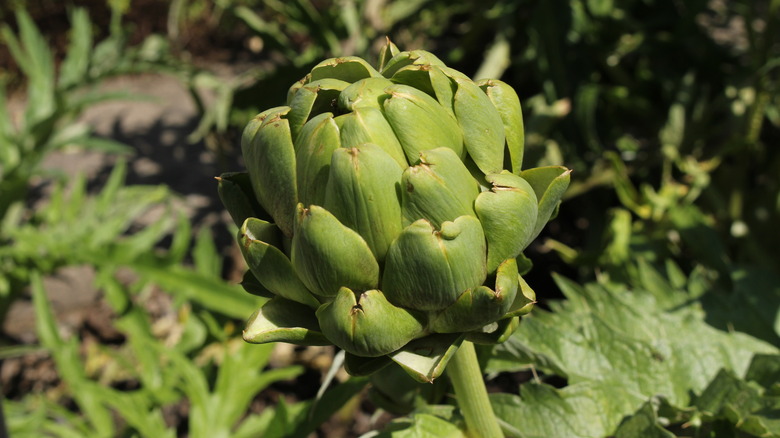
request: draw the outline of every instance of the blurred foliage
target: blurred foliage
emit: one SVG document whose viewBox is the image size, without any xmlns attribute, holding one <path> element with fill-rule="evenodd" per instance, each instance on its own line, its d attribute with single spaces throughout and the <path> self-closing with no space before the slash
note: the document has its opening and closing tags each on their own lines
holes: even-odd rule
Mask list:
<svg viewBox="0 0 780 438">
<path fill-rule="evenodd" d="M 39 347 L 51 355 L 64 390 L 25 395 L 21 400 L 3 402 L 10 436 L 139 436 L 172 437 L 184 430 L 194 437 L 271 435 L 280 431 L 313 430 L 365 384 L 359 379 L 326 392 L 316 411 L 308 401 L 264 410 L 262 414 L 246 415 L 257 394 L 276 381 L 293 379 L 304 371 L 299 365 L 265 371 L 272 348 L 255 348 L 241 341 L 236 321 L 245 317 L 243 309 L 257 307 L 261 299 L 242 293 L 222 280 L 222 260 L 207 229 L 195 237 L 180 199 L 165 186 L 126 186 L 126 164 L 120 159 L 97 192 L 90 191 L 88 178 L 41 171 L 41 162 L 54 151 L 78 148 L 128 154 L 130 147 L 93 135 L 91 127 L 77 120 L 85 109 L 101 101 L 134 98 L 130 94 L 98 92 L 97 85 L 107 77 L 120 74 L 170 71 L 164 41 L 152 35 L 139 46 L 127 46 L 120 20 L 112 20 L 110 37 L 94 45 L 92 25 L 85 9 L 73 9 L 69 50 L 57 68 L 51 48 L 24 9 L 17 13 L 18 34 L 5 25 L 0 30 L 26 81 L 25 110 L 17 120 L 5 105 L 5 87 L 0 88 L 0 300 L 3 315 L 12 302 L 29 290 L 33 298 Z M 114 324 L 124 340 L 118 347 L 86 345 L 78 336 L 62 336 L 42 279 L 70 266 L 90 266 L 95 274 L 94 285 L 102 292 L 115 317 Z M 167 321 L 152 313 L 145 301 L 159 288 L 173 295 L 173 314 Z M 165 412 L 185 405 L 191 414 L 182 425 Z M 30 348 L 0 347 L 3 357 L 22 355 Z M 124 12 L 128 2 L 111 2 L 117 11 Z M 133 390 L 121 389 L 128 381 Z"/>
<path fill-rule="evenodd" d="M 140 14 L 137 2 L 106 0 L 110 18 L 97 26 L 83 9 L 72 9 L 68 48 L 58 58 L 25 12 L 14 15 L 16 28 L 4 25 L 0 34 L 26 80 L 26 108 L 20 119 L 12 119 L 5 101 L 5 85 L 0 88 L 0 283 L 4 303 L 31 283 L 41 345 L 51 352 L 63 380 L 73 389 L 55 401 L 40 393 L 4 403 L 12 436 L 180 436 L 306 436 L 368 383 L 356 378 L 333 387 L 316 400 L 278 404 L 244 417 L 258 391 L 277 380 L 293 378 L 304 370 L 298 367 L 263 370 L 271 351 L 237 341 L 236 321 L 257 304 L 221 279 L 221 264 L 208 232 L 191 239 L 191 224 L 177 212 L 179 199 L 165 187 L 124 186 L 124 165 L 118 165 L 101 191 L 91 194 L 84 179 L 56 179 L 47 202 L 33 206 L 28 195 L 45 155 L 72 146 L 125 153 L 126 147 L 92 135 L 90 127 L 76 122 L 83 109 L 97 102 L 132 96 L 99 93 L 94 86 L 111 75 L 148 71 L 175 75 L 189 88 L 202 118 L 191 138 L 228 155 L 248 118 L 283 101 L 288 87 L 323 57 L 353 55 L 372 58 L 387 35 L 403 49 L 425 48 L 473 77 L 500 77 L 519 90 L 526 114 L 526 167 L 563 164 L 574 169 L 572 189 L 544 243 L 531 248 L 543 257 L 531 274 L 548 278 L 553 270 L 565 272 L 536 293 L 548 309 L 531 316 L 507 344 L 480 352 L 491 375 L 531 369 L 539 378 L 521 385 L 518 393 L 496 395 L 493 401 L 508 436 L 696 436 L 778 436 L 778 348 L 780 344 L 780 233 L 775 229 L 780 222 L 780 1 L 502 0 L 447 2 L 440 0 L 177 0 L 161 3 L 168 12 L 166 36 L 152 33 L 138 45 L 129 43 L 126 18 Z M 117 316 L 115 325 L 128 339 L 120 346 L 79 352 L 78 339 L 59 336 L 39 279 L 73 263 L 95 266 L 97 284 Z M 459 413 L 442 402 L 447 389 L 395 381 L 370 387 L 374 403 L 397 413 L 410 413 L 373 436 L 444 436 L 458 433 Z M 174 295 L 176 337 L 160 337 L 143 302 L 156 287 Z M 232 76 L 214 71 L 198 42 L 224 42 L 241 70 Z M 164 414 L 187 399 L 190 404 L 189 424 L 172 425 Z M 162 208 L 161 219 L 146 227 L 138 219 L 153 208 Z M 130 283 L 117 280 L 126 268 L 135 274 Z M 92 32 L 98 27 L 107 38 L 95 44 Z M 133 390 L 120 389 L 126 381 L 136 382 Z M 110 363 L 97 371 L 87 364 Z M 0 7 L 3 22 L 12 16 Z"/>
<path fill-rule="evenodd" d="M 24 249 L 24 241 L 13 235 L 22 223 L 45 223 L 62 226 L 80 219 L 80 203 L 86 195 L 84 181 L 76 182 L 69 213 L 60 205 L 37 217 L 28 208 L 28 195 L 33 179 L 41 174 L 40 165 L 44 158 L 54 151 L 77 148 L 99 150 L 111 153 L 129 153 L 129 148 L 112 140 L 94 136 L 91 127 L 77 119 L 88 106 L 109 100 L 134 98 L 126 93 L 107 93 L 96 90 L 94 85 L 108 76 L 149 70 L 156 60 L 157 52 L 145 45 L 131 49 L 125 46 L 122 33 L 117 33 L 95 45 L 92 36 L 92 24 L 85 9 L 74 9 L 71 14 L 72 29 L 67 54 L 57 67 L 50 47 L 27 13 L 21 10 L 17 13 L 18 34 L 5 24 L 0 29 L 0 33 L 27 81 L 25 106 L 20 118 L 13 117 L 6 104 L 4 83 L 0 88 L 0 218 L 2 225 L 0 231 L 3 253 L 0 258 L 0 308 L 5 309 L 9 301 L 29 280 L 26 269 L 34 264 L 50 273 L 72 259 L 51 254 L 43 248 Z M 141 211 L 130 209 L 108 212 L 119 226 L 104 228 L 108 234 L 88 235 L 101 242 L 115 240 Z M 159 202 L 166 196 L 152 196 L 150 203 Z M 88 254 L 91 249 L 87 244 L 82 250 Z M 64 201 L 60 192 L 58 200 Z M 107 198 L 102 204 L 111 203 Z"/>
</svg>

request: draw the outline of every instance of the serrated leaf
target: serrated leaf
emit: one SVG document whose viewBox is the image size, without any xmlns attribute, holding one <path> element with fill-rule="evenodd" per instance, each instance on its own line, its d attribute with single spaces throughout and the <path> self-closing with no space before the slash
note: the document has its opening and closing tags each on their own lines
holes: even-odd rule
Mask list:
<svg viewBox="0 0 780 438">
<path fill-rule="evenodd" d="M 535 362 L 537 367 L 567 378 L 570 385 L 594 384 L 610 384 L 610 398 L 621 397 L 626 401 L 605 418 L 599 434 L 608 434 L 615 430 L 622 417 L 636 411 L 644 401 L 655 395 L 665 396 L 674 406 L 689 406 L 691 394 L 702 391 L 723 366 L 738 374 L 744 373 L 754 353 L 778 354 L 777 348 L 742 333 L 718 331 L 705 322 L 705 315 L 697 305 L 689 304 L 667 312 L 654 295 L 641 289 L 629 291 L 624 286 L 592 284 L 580 286 L 560 278 L 555 278 L 568 300 L 549 304 L 554 312 L 534 311 L 532 316 L 524 319 L 518 330 L 509 341 L 496 347 L 497 359 L 493 364 L 499 365 L 501 358 L 509 356 L 521 363 Z M 553 434 L 548 436 L 591 436 L 581 435 Z M 489 371 L 497 371 L 489 362 Z"/>
<path fill-rule="evenodd" d="M 626 405 L 640 404 L 642 399 L 626 392 L 612 382 L 588 382 L 568 386 L 562 389 L 557 389 L 549 385 L 540 383 L 527 383 L 521 386 L 519 396 L 507 393 L 491 394 L 491 404 L 498 418 L 520 432 L 519 438 L 543 438 L 556 437 L 579 438 L 592 438 L 608 436 L 614 426 L 623 416 L 622 412 Z"/>
</svg>

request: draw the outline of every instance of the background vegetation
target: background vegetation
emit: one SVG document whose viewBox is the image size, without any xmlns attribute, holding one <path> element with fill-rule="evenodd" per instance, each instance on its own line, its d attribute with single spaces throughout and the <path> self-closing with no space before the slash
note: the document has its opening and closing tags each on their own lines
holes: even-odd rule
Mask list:
<svg viewBox="0 0 780 438">
<path fill-rule="evenodd" d="M 111 79 L 166 75 L 188 91 L 198 118 L 188 129 L 187 157 L 210 157 L 215 174 L 242 168 L 235 144 L 245 122 L 259 110 L 282 103 L 288 86 L 324 57 L 356 54 L 373 60 L 387 35 L 402 49 L 425 48 L 474 78 L 499 77 L 516 87 L 526 111 L 526 167 L 558 163 L 574 169 L 573 182 L 557 218 L 528 251 L 535 265 L 528 278 L 541 303 L 508 343 L 480 350 L 504 432 L 516 437 L 763 437 L 780 436 L 780 42 L 780 1 L 530 0 L 445 1 L 441 0 L 172 0 L 93 0 L 89 1 L 19 0 L 0 5 L 0 308 L 6 322 L 1 348 L 5 422 L 11 436 L 192 436 L 356 436 L 374 429 L 396 436 L 447 436 L 460 417 L 447 406 L 447 381 L 420 388 L 398 376 L 393 385 L 346 377 L 330 366 L 334 351 L 299 350 L 280 360 L 281 347 L 245 345 L 240 339 L 241 323 L 262 300 L 245 293 L 233 281 L 244 268 L 231 253 L 233 228 L 226 220 L 209 224 L 188 213 L 185 193 L 177 193 L 168 179 L 152 186 L 128 182 L 128 164 L 138 152 L 118 138 L 96 134 L 83 112 L 105 103 L 156 98 L 123 91 Z M 89 271 L 112 334 L 96 336 L 84 327 L 63 331 L 62 315 L 45 284 L 75 266 Z M 95 175 L 71 175 L 44 163 L 72 150 L 100 150 L 110 165 Z M 28 338 L 8 332 L 15 304 L 29 301 L 35 313 L 35 336 Z M 49 380 L 26 377 L 18 368 L 47 362 L 56 373 Z M 182 163 L 168 178 L 190 171 L 197 163 Z"/>
</svg>

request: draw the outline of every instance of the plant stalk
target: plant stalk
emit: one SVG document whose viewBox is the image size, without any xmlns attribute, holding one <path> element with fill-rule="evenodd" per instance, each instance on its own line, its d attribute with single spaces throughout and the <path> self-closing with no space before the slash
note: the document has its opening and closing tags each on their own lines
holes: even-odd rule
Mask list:
<svg viewBox="0 0 780 438">
<path fill-rule="evenodd" d="M 490 404 L 482 372 L 477 361 L 474 345 L 468 341 L 464 341 L 447 366 L 447 373 L 453 385 L 458 406 L 465 417 L 468 435 L 472 438 L 503 438 L 503 434 Z"/>
</svg>

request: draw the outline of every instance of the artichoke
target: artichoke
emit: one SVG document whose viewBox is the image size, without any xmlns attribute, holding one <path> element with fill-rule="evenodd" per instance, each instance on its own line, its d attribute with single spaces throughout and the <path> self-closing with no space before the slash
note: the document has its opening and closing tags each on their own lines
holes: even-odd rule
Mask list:
<svg viewBox="0 0 780 438">
<path fill-rule="evenodd" d="M 254 344 L 279 341 L 305 345 L 336 345 L 347 352 L 346 367 L 351 374 L 369 374 L 394 360 L 420 381 L 433 381 L 463 340 L 484 343 L 503 342 L 533 305 L 536 296 L 520 275 L 530 264 L 522 253 L 555 212 L 569 181 L 569 170 L 559 166 L 521 170 L 524 136 L 520 101 L 513 88 L 498 80 L 473 81 L 424 50 L 400 52 L 390 41 L 381 51 L 378 69 L 356 56 L 324 60 L 288 90 L 287 105 L 265 110 L 248 123 L 242 137 L 242 151 L 248 173 L 229 173 L 218 177 L 220 196 L 239 228 L 238 239 L 249 269 L 242 284 L 247 291 L 270 298 L 247 322 L 243 339 Z"/>
</svg>

